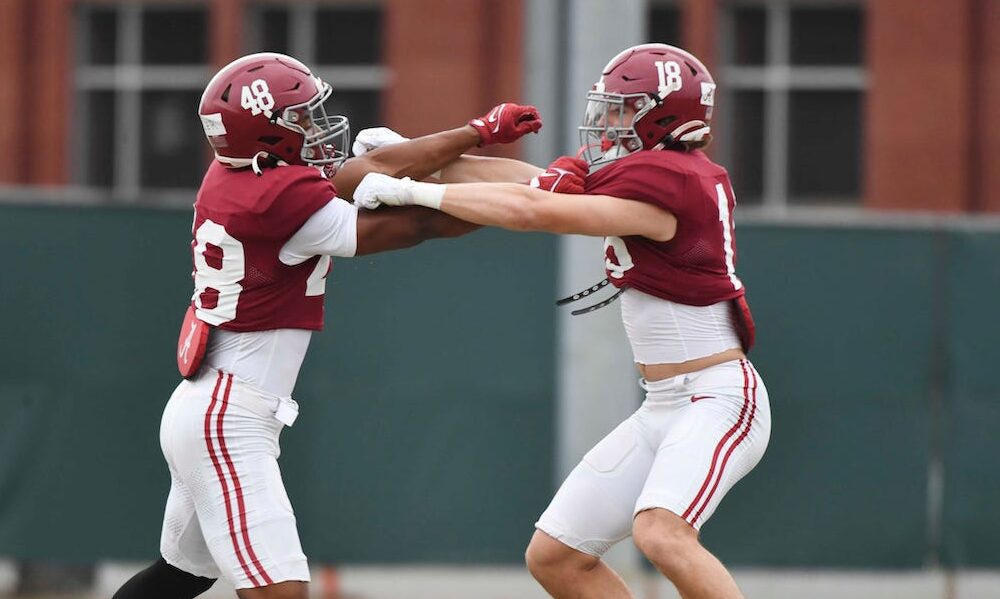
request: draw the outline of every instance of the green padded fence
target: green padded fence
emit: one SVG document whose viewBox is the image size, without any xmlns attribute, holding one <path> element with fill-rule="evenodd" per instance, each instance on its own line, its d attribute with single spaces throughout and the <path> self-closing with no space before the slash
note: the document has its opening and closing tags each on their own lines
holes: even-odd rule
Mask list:
<svg viewBox="0 0 1000 599">
<path fill-rule="evenodd" d="M 715 517 L 704 528 L 706 543 L 731 563 L 783 566 L 920 567 L 927 552 L 926 491 L 929 433 L 928 372 L 934 353 L 931 343 L 935 257 L 932 232 L 743 226 L 739 230 L 740 268 L 759 329 L 758 344 L 751 357 L 770 390 L 773 438 L 761 464 L 729 494 Z"/>
<path fill-rule="evenodd" d="M 296 509 L 306 552 L 316 560 L 389 561 L 519 561 L 534 518 L 550 496 L 552 465 L 554 327 L 548 298 L 554 297 L 555 238 L 481 231 L 459 240 L 438 240 L 405 252 L 336 261 L 328 288 L 326 332 L 315 336 L 296 391 L 302 414 L 294 427 L 283 432 L 282 472 Z M 190 293 L 189 212 L 2 207 L 0 211 L 0 251 L 12 257 L 0 283 L 0 301 L 5 313 L 0 360 L 0 555 L 74 560 L 147 558 L 156 555 L 163 504 L 170 481 L 158 447 L 159 413 L 178 380 L 173 363 L 178 325 Z"/>
<path fill-rule="evenodd" d="M 887 568 L 916 568 L 936 559 L 948 566 L 1000 567 L 999 468 L 1000 383 L 992 371 L 1000 325 L 995 309 L 1000 289 L 1000 234 L 949 229 L 832 228 L 755 224 L 739 228 L 740 268 L 760 329 L 753 359 L 770 390 L 773 420 L 772 444 L 759 467 L 733 490 L 704 531 L 705 543 L 733 565 Z M 553 492 L 556 239 L 483 230 L 461 240 L 434 241 L 403 253 L 336 261 L 327 289 L 327 331 L 315 336 L 295 393 L 303 414 L 282 436 L 282 470 L 297 513 L 306 553 L 317 562 L 518 562 L 535 520 Z M 9 258 L 0 280 L 3 332 L 0 348 L 0 556 L 73 560 L 146 559 L 155 555 L 168 478 L 158 447 L 159 414 L 177 379 L 173 366 L 176 328 L 190 291 L 189 212 L 0 206 L 0 250 Z M 931 485 L 933 463 L 944 476 Z"/>
<path fill-rule="evenodd" d="M 1000 234 L 962 233 L 949 236 L 948 254 L 946 327 L 948 332 L 944 355 L 947 377 L 942 411 L 943 419 L 944 508 L 942 560 L 945 564 L 981 568 L 1000 566 L 1000 519 L 997 515 L 1000 502 L 1000 380 L 997 365 L 1000 354 Z"/>
</svg>

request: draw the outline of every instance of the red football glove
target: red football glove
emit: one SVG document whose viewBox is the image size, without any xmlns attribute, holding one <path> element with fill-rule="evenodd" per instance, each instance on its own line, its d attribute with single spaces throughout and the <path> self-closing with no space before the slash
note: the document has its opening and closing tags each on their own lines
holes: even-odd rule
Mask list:
<svg viewBox="0 0 1000 599">
<path fill-rule="evenodd" d="M 530 182 L 530 186 L 544 190 L 559 193 L 578 194 L 584 192 L 584 182 L 589 170 L 588 162 L 569 156 L 562 156 L 551 163 L 545 172 L 533 178 Z"/>
<path fill-rule="evenodd" d="M 470 120 L 468 124 L 475 128 L 479 134 L 480 140 L 479 146 L 483 146 L 498 143 L 509 143 L 515 141 L 525 134 L 538 131 L 542 126 L 542 121 L 536 107 L 529 105 L 521 105 L 513 103 L 503 103 L 496 106 L 482 117 Z"/>
</svg>

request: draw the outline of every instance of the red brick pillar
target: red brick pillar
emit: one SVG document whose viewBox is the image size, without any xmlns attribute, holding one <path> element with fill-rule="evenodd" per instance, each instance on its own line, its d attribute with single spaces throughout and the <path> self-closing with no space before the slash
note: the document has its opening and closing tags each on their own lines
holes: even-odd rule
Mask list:
<svg viewBox="0 0 1000 599">
<path fill-rule="evenodd" d="M 209 24 L 210 39 L 209 52 L 210 60 L 215 68 L 219 69 L 243 54 L 242 38 L 243 24 L 244 0 L 213 0 L 210 7 Z"/>
<path fill-rule="evenodd" d="M 71 58 L 73 39 L 71 21 L 73 13 L 72 0 L 32 0 L 28 5 L 28 26 L 21 30 L 27 41 L 27 52 L 24 63 L 26 71 L 22 80 L 30 95 L 17 118 L 23 118 L 31 131 L 20 145 L 25 153 L 25 183 L 47 185 L 65 184 L 68 179 L 69 117 L 73 95 L 71 83 L 74 64 Z"/>
<path fill-rule="evenodd" d="M 719 15 L 717 0 L 684 0 L 681 6 L 681 37 L 684 48 L 700 59 L 718 81 L 717 64 L 717 31 Z M 706 150 L 710 157 L 716 158 L 718 146 L 712 145 Z"/>
<path fill-rule="evenodd" d="M 718 9 L 717 0 L 684 0 L 681 9 L 681 37 L 683 41 L 684 48 L 699 58 L 713 74 L 716 66 L 717 43 Z"/>
<path fill-rule="evenodd" d="M 977 9 L 973 17 L 978 29 L 974 61 L 977 67 L 976 103 L 977 127 L 973 134 L 975 145 L 971 150 L 976 156 L 976 180 L 974 184 L 973 208 L 986 211 L 1000 212 L 1000 3 L 993 0 L 977 0 Z"/>
<path fill-rule="evenodd" d="M 973 21 L 970 14 L 976 0 L 880 0 L 866 3 L 869 86 L 866 111 L 865 205 L 880 209 L 912 209 L 942 211 L 965 211 L 969 206 L 970 179 L 968 169 L 973 141 L 979 132 L 973 130 L 973 70 L 970 62 Z"/>
<path fill-rule="evenodd" d="M 15 82 L 23 82 L 25 77 L 25 49 L 28 41 L 25 35 L 25 28 L 27 21 L 27 0 L 0 0 L 0 80 L 8 83 L 0 86 L 0 114 L 6 115 L 0 121 L 0 147 L 6 148 L 4 158 L 0 162 L 0 183 L 16 184 L 25 182 L 25 152 L 19 150 L 26 141 L 26 126 L 41 117 L 26 114 L 27 90 L 24 85 Z"/>
<path fill-rule="evenodd" d="M 520 97 L 523 66 L 523 5 L 521 0 L 387 0 L 385 6 L 384 61 L 391 72 L 391 80 L 384 97 L 383 116 L 387 125 L 412 137 L 463 125 L 468 119 L 482 114 L 499 101 L 527 101 Z M 516 148 L 505 146 L 489 147 L 489 154 L 516 155 Z"/>
</svg>

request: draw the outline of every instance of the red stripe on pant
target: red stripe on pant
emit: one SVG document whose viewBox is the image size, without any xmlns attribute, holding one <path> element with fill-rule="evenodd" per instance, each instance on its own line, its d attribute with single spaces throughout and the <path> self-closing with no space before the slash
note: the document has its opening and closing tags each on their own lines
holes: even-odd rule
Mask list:
<svg viewBox="0 0 1000 599">
<path fill-rule="evenodd" d="M 747 436 L 751 429 L 756 410 L 756 401 L 757 379 L 752 367 L 748 368 L 744 364 L 744 377 L 749 370 L 750 376 L 753 380 L 751 388 L 752 400 L 750 414 L 747 420 L 746 427 L 736 441 L 731 445 L 724 458 L 720 467 L 719 474 L 711 490 L 708 494 L 702 506 L 691 520 L 692 524 L 696 522 L 711 500 L 721 481 L 724 470 L 730 457 L 733 452 Z"/>
<path fill-rule="evenodd" d="M 230 502 L 228 485 L 225 479 L 220 462 L 213 446 L 211 432 L 211 419 L 214 408 L 218 400 L 218 393 L 224 375 L 220 370 L 212 395 L 212 399 L 205 416 L 204 427 L 204 432 L 207 448 L 222 489 L 231 539 L 239 562 L 244 572 L 255 587 L 261 586 L 248 567 L 240 549 L 233 523 L 233 517 Z"/>
<path fill-rule="evenodd" d="M 237 473 L 226 446 L 223 431 L 223 418 L 228 405 L 228 400 L 232 383 L 233 375 L 229 373 L 220 411 L 217 418 L 217 431 L 220 448 L 232 480 L 236 495 L 243 541 L 252 564 L 257 570 L 267 585 L 275 584 L 266 572 L 255 554 L 250 541 L 247 523 L 245 504 L 240 483 Z"/>
<path fill-rule="evenodd" d="M 686 520 L 693 525 L 695 520 L 689 520 L 688 517 L 701 501 L 702 497 L 710 484 L 714 476 L 718 459 L 721 453 L 723 448 L 728 441 L 742 426 L 743 420 L 748 410 L 749 402 L 749 381 L 747 376 L 746 367 L 743 368 L 744 382 L 744 402 L 739 415 L 737 422 L 730 428 L 717 445 L 714 451 L 709 471 L 703 483 L 696 496 L 692 502 L 682 515 L 682 518 Z M 742 367 L 744 363 L 742 359 L 740 363 Z"/>
</svg>

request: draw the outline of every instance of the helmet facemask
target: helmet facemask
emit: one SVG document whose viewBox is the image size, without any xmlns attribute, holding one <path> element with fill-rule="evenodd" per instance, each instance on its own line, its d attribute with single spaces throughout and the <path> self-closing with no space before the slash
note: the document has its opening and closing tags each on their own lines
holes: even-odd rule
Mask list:
<svg viewBox="0 0 1000 599">
<path fill-rule="evenodd" d="M 582 125 L 578 128 L 581 142 L 580 156 L 593 166 L 609 163 L 642 148 L 642 142 L 633 125 L 653 104 L 646 94 L 627 95 L 607 92 L 592 91 L 587 94 L 588 101 Z"/>
<path fill-rule="evenodd" d="M 328 114 L 325 106 L 332 94 L 331 86 L 317 78 L 316 82 L 320 92 L 306 103 L 286 107 L 274 121 L 278 124 L 303 135 L 303 144 L 300 154 L 304 163 L 322 169 L 328 176 L 332 176 L 347 157 L 347 150 L 350 138 L 349 122 L 346 116 Z"/>
</svg>

